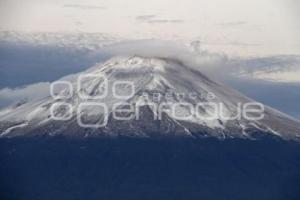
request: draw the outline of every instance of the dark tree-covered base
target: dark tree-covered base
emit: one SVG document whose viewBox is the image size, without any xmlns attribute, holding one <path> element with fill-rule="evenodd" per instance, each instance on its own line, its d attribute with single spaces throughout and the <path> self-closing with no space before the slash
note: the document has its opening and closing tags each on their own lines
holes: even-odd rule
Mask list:
<svg viewBox="0 0 300 200">
<path fill-rule="evenodd" d="M 268 200 L 300 200 L 300 143 L 283 141 L 276 139 L 261 139 L 256 141 L 237 139 L 218 140 L 214 139 L 167 139 L 163 140 L 139 139 L 86 139 L 82 140 L 76 139 L 52 138 L 16 138 L 14 139 L 0 139 L 0 200 L 7 200 L 157 200 Z"/>
</svg>

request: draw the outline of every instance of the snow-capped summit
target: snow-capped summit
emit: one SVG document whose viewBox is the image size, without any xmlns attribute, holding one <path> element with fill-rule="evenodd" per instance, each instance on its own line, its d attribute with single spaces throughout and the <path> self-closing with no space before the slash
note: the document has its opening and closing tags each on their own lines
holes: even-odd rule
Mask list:
<svg viewBox="0 0 300 200">
<path fill-rule="evenodd" d="M 261 135 L 279 136 L 284 139 L 297 139 L 300 135 L 300 122 L 288 116 L 266 106 L 262 107 L 256 102 L 240 94 L 232 89 L 213 81 L 197 70 L 177 60 L 161 58 L 148 58 L 136 56 L 114 58 L 103 64 L 98 64 L 84 72 L 61 79 L 52 84 L 51 95 L 37 101 L 27 102 L 0 111 L 0 137 L 47 135 L 64 135 L 72 137 L 114 137 L 118 136 L 139 137 L 202 137 L 211 136 L 221 138 L 235 137 L 242 138 L 254 138 Z M 261 117 L 257 117 L 254 108 L 262 110 Z M 245 118 L 244 111 L 247 107 L 251 112 Z"/>
</svg>

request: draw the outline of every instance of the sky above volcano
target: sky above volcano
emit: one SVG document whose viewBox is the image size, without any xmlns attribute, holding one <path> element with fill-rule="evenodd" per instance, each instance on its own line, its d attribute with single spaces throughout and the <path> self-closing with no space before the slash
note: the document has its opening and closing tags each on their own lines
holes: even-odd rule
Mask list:
<svg viewBox="0 0 300 200">
<path fill-rule="evenodd" d="M 223 51 L 228 54 L 243 56 L 258 56 L 278 54 L 300 54 L 300 31 L 299 14 L 300 3 L 296 0 L 229 0 L 225 1 L 213 0 L 182 0 L 178 1 L 168 0 L 113 0 L 107 1 L 97 0 L 29 0 L 25 1 L 17 0 L 0 0 L 0 30 L 26 31 L 33 32 L 100 32 L 132 39 L 141 38 L 150 38 L 174 40 L 200 40 L 202 44 L 212 50 Z"/>
<path fill-rule="evenodd" d="M 185 53 L 181 50 L 160 44 L 153 49 L 154 40 L 180 41 L 185 44 L 193 41 L 199 46 L 200 54 L 205 54 L 208 60 L 218 60 L 206 68 L 217 65 L 210 73 L 230 81 L 226 82 L 248 96 L 296 117 L 300 118 L 300 109 L 298 105 L 300 94 L 300 13 L 300 0 L 294 0 L 176 0 L 71 0 L 0 0 L 0 33 L 7 31 L 17 31 L 23 37 L 28 33 L 42 33 L 38 38 L 32 37 L 31 43 L 24 45 L 0 41 L 0 108 L 13 101 L 44 92 L 44 83 L 39 83 L 52 81 L 69 74 L 79 72 L 93 65 L 108 52 L 104 49 L 98 49 L 94 56 L 81 52 L 77 53 L 67 47 L 63 48 L 49 45 L 40 45 L 38 40 L 43 39 L 47 40 L 48 32 L 60 33 L 67 35 L 58 42 L 65 43 L 69 38 L 69 33 L 77 35 L 70 43 L 86 44 L 86 33 L 102 33 L 109 38 L 124 40 L 126 43 L 112 47 L 113 54 L 128 52 L 139 53 L 143 52 L 152 55 L 171 54 L 174 58 Z M 22 87 L 29 84 L 37 84 L 26 89 L 15 90 L 14 87 Z M 231 80 L 232 75 L 240 80 Z M 190 58 L 198 57 L 193 54 Z"/>
</svg>

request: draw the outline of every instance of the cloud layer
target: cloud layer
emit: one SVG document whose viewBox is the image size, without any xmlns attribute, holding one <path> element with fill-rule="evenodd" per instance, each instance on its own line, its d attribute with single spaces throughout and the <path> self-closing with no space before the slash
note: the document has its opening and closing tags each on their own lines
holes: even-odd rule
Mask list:
<svg viewBox="0 0 300 200">
<path fill-rule="evenodd" d="M 0 46 L 0 87 L 0 107 L 26 100 L 41 98 L 49 94 L 49 82 L 56 80 L 66 75 L 82 71 L 92 66 L 98 62 L 104 62 L 108 59 L 115 56 L 126 56 L 137 55 L 147 57 L 159 57 L 175 59 L 209 76 L 218 81 L 226 83 L 255 99 L 263 101 L 265 103 L 295 116 L 300 116 L 300 107 L 297 111 L 300 96 L 296 93 L 300 90 L 300 72 L 299 68 L 300 64 L 300 60 L 299 56 L 273 56 L 269 57 L 245 59 L 239 58 L 230 58 L 222 53 L 213 53 L 202 49 L 201 41 L 195 41 L 191 43 L 185 43 L 157 40 L 139 40 L 137 41 L 126 41 L 120 42 L 116 41 L 106 45 L 95 48 L 86 48 L 90 46 L 84 46 L 76 48 L 60 45 L 39 45 L 30 43 L 24 44 L 11 43 L 7 42 Z M 283 91 L 285 95 L 278 99 L 286 99 L 282 102 L 287 102 L 286 98 L 282 97 L 288 97 L 289 104 L 275 101 L 274 95 Z M 285 82 L 285 84 L 278 85 L 273 82 Z M 262 89 L 262 85 L 273 90 Z"/>
</svg>

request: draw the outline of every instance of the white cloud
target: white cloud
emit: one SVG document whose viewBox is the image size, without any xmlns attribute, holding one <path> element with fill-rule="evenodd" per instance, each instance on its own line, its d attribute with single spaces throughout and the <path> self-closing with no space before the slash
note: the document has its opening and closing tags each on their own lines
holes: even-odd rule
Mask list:
<svg viewBox="0 0 300 200">
<path fill-rule="evenodd" d="M 100 32 L 110 34 L 116 34 L 128 38 L 141 38 L 145 39 L 152 38 L 164 39 L 168 38 L 191 39 L 199 38 L 209 43 L 225 44 L 234 41 L 238 44 L 260 44 L 260 46 L 254 46 L 230 45 L 229 47 L 220 45 L 216 47 L 236 54 L 237 55 L 256 56 L 276 54 L 293 54 L 300 53 L 299 40 L 300 31 L 298 23 L 299 11 L 297 10 L 299 3 L 294 0 L 247 0 L 243 1 L 233 0 L 224 1 L 214 0 L 187 0 L 183 1 L 163 0 L 129 0 L 125 1 L 119 0 L 102 1 L 90 0 L 75 0 L 71 3 L 67 0 L 28 0 L 24 1 L 16 0 L 0 0 L 0 26 L 2 30 L 8 30 L 50 32 Z"/>
<path fill-rule="evenodd" d="M 16 104 L 21 102 L 33 100 L 42 98 L 50 95 L 50 83 L 46 82 L 40 82 L 42 83 L 37 83 L 23 87 L 19 88 L 13 88 L 15 89 L 9 88 L 5 88 L 0 90 L 0 100 L 1 98 L 0 104 L 0 108 L 5 107 L 12 104 Z"/>
<path fill-rule="evenodd" d="M 300 56 L 271 56 L 273 57 L 255 58 L 242 60 L 233 62 L 231 66 L 231 74 L 234 76 L 245 79 L 267 81 L 271 82 L 294 83 L 300 83 Z"/>
</svg>

